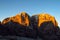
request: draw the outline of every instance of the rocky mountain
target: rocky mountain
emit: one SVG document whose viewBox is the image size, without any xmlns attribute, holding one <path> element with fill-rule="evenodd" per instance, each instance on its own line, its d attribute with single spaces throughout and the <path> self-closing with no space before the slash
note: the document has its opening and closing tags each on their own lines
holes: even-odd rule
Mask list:
<svg viewBox="0 0 60 40">
<path fill-rule="evenodd" d="M 37 39 L 38 37 L 42 39 L 43 40 L 60 40 L 60 27 L 59 29 L 58 24 L 55 18 L 55 17 L 52 16 L 48 14 L 45 14 L 41 13 L 43 14 L 39 14 L 31 16 L 29 16 L 26 12 L 22 12 L 12 17 L 5 18 L 1 23 L 0 21 L 0 35 L 3 36 L 9 36 L 7 35 L 12 36 L 17 36 L 24 37 Z"/>
</svg>

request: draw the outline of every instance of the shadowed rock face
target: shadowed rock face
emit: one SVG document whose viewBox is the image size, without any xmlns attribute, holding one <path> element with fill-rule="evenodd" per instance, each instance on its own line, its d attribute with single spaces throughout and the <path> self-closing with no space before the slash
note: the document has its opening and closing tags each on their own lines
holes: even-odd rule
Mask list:
<svg viewBox="0 0 60 40">
<path fill-rule="evenodd" d="M 25 37 L 35 38 L 36 37 L 36 33 L 32 28 L 31 30 L 30 26 L 28 27 L 21 25 L 18 23 L 16 23 L 11 21 L 5 24 L 4 25 L 5 29 L 3 33 L 1 34 L 4 35 L 14 35 L 18 36 Z"/>
<path fill-rule="evenodd" d="M 17 36 L 31 38 L 37 38 L 38 37 L 43 39 L 44 40 L 56 40 L 54 39 L 59 40 L 60 38 L 60 28 L 59 30 L 58 25 L 54 17 L 48 14 L 44 14 L 34 15 L 30 17 L 27 13 L 23 12 L 19 14 L 18 14 L 15 16 L 7 18 L 2 21 L 2 24 L 0 21 L 0 35 L 4 36 L 8 35 L 13 36 Z"/>
<path fill-rule="evenodd" d="M 3 32 L 4 30 L 4 26 L 1 24 L 1 20 L 0 23 L 0 36 Z"/>
<path fill-rule="evenodd" d="M 39 37 L 43 37 L 41 38 L 48 40 L 53 40 L 58 39 L 56 35 L 57 31 L 58 31 L 56 27 L 54 27 L 54 24 L 50 21 L 42 23 L 39 29 L 38 28 L 39 36 Z M 56 37 L 56 38 L 55 39 L 55 37 Z"/>
<path fill-rule="evenodd" d="M 25 37 L 36 38 L 36 32 L 37 31 L 33 30 L 33 26 L 31 24 L 30 16 L 27 14 L 23 12 L 20 14 L 16 14 L 18 15 L 8 18 L 6 18 L 6 19 L 2 21 L 3 27 L 4 25 L 4 30 L 2 34 L 3 35 L 14 35 L 21 36 Z"/>
</svg>

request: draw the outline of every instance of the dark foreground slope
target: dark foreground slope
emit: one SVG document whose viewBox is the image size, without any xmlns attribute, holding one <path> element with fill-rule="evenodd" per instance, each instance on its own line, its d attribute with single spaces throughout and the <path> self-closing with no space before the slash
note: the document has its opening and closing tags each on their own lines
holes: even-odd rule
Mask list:
<svg viewBox="0 0 60 40">
<path fill-rule="evenodd" d="M 15 40 L 60 40 L 60 28 L 58 26 L 57 22 L 54 17 L 47 14 L 43 14 L 35 15 L 30 17 L 27 13 L 23 12 L 20 14 L 18 14 L 15 16 L 4 19 L 1 23 L 0 21 L 0 36 L 1 34 L 0 39 L 6 40 L 4 39 L 8 40 L 12 40 L 10 39 Z"/>
<path fill-rule="evenodd" d="M 52 22 L 45 22 L 41 24 L 41 28 L 35 30 L 37 30 L 35 34 L 34 31 L 35 29 L 28 29 L 29 31 L 27 31 L 27 29 L 26 28 L 22 28 L 20 29 L 20 28 L 13 28 L 13 29 L 12 28 L 9 28 L 9 29 L 7 27 L 3 30 L 3 32 L 1 32 L 1 36 L 0 37 L 1 39 L 14 39 L 14 40 L 16 39 L 16 40 L 20 40 L 21 39 L 21 40 L 24 40 L 25 39 L 25 40 L 35 40 L 36 39 L 37 40 L 38 39 L 38 40 L 41 39 L 41 40 L 60 40 L 60 31 L 59 31 L 59 28 L 54 28 L 54 25 L 52 24 Z M 45 26 L 42 26 L 45 25 Z M 15 24 L 15 25 L 17 25 Z M 28 33 L 28 32 L 30 32 Z M 19 26 L 20 27 L 20 26 Z M 22 26 L 21 26 L 22 27 Z M 33 32 L 32 32 L 33 31 Z M 33 35 L 32 34 L 33 34 Z M 31 35 L 32 35 L 32 36 Z M 36 36 L 35 36 L 36 35 Z"/>
</svg>

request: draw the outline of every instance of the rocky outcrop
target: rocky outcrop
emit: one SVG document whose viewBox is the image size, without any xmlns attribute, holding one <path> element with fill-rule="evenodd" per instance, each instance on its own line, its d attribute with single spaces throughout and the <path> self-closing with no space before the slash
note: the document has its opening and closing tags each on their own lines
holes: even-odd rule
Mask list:
<svg viewBox="0 0 60 40">
<path fill-rule="evenodd" d="M 39 37 L 41 37 L 46 40 L 53 40 L 57 39 L 57 38 L 56 34 L 58 30 L 57 29 L 52 22 L 53 21 L 49 21 L 45 22 L 41 24 L 39 30 L 38 28 Z M 51 38 L 50 39 L 50 37 L 51 37 Z"/>
<path fill-rule="evenodd" d="M 23 37 L 35 38 L 39 37 L 46 40 L 53 40 L 57 39 L 55 40 L 60 39 L 60 30 L 58 26 L 58 24 L 55 18 L 52 16 L 48 14 L 40 14 L 34 15 L 30 17 L 26 12 L 22 12 L 14 16 L 6 18 L 1 22 L 0 23 L 1 30 L 0 31 L 1 31 L 0 34 L 1 35 L 5 36 L 8 35 L 18 36 Z"/>
<path fill-rule="evenodd" d="M 58 33 L 58 36 L 60 31 L 59 30 L 57 21 L 55 20 L 55 18 L 52 16 L 48 14 L 38 14 L 38 15 L 34 15 L 31 17 L 31 21 L 32 21 L 33 27 L 37 31 L 37 33 L 40 38 L 44 39 L 44 40 L 55 40 L 56 39 L 56 40 L 60 40 L 58 38 L 60 38 L 60 37 L 56 36 L 56 34 Z M 59 32 L 58 32 L 59 31 Z"/>
<path fill-rule="evenodd" d="M 44 22 L 47 22 L 47 21 L 52 21 L 52 23 L 54 24 L 54 26 L 56 26 L 57 28 L 58 24 L 57 21 L 55 20 L 55 17 L 52 16 L 48 14 L 38 14 L 38 15 L 33 15 L 32 18 L 34 17 L 34 21 L 36 22 L 37 21 L 38 22 L 38 24 L 36 23 L 38 25 L 39 28 L 41 24 Z M 35 20 L 37 20 L 35 21 Z"/>
<path fill-rule="evenodd" d="M 19 14 L 18 14 L 15 16 L 4 19 L 2 23 L 4 24 L 12 20 L 14 22 L 16 22 L 20 24 L 25 26 L 29 26 L 30 22 L 29 18 L 30 20 L 30 17 L 27 13 L 23 12 Z"/>
<path fill-rule="evenodd" d="M 30 17 L 27 13 L 23 12 L 19 14 L 18 14 L 15 16 L 7 18 L 2 21 L 2 25 L 3 24 L 5 29 L 3 33 L 1 34 L 4 35 L 14 35 L 26 37 L 36 38 L 36 32 L 37 31 L 33 30 L 33 25 L 32 27 Z"/>
</svg>

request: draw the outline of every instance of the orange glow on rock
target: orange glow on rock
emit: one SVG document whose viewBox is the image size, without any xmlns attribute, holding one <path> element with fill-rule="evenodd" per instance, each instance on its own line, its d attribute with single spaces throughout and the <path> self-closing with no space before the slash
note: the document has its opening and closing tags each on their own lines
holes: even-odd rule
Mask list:
<svg viewBox="0 0 60 40">
<path fill-rule="evenodd" d="M 38 28 L 41 24 L 42 23 L 48 21 L 52 21 L 55 26 L 59 26 L 58 25 L 54 17 L 48 14 L 39 14 L 38 17 L 38 21 L 39 19 L 38 24 Z"/>
</svg>

